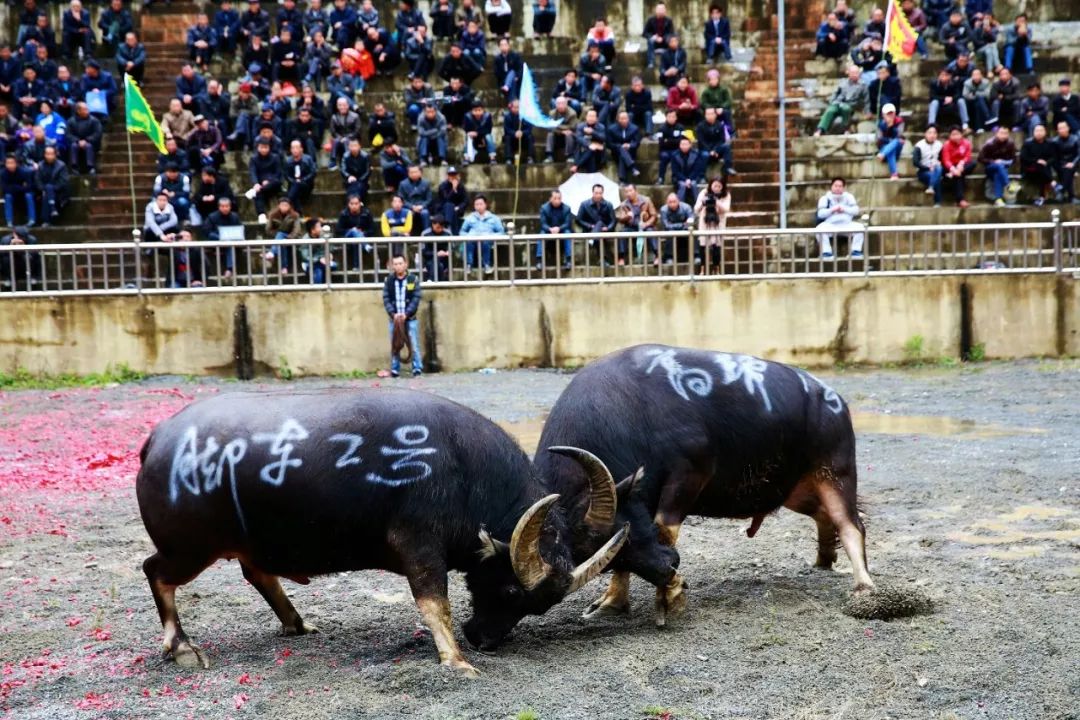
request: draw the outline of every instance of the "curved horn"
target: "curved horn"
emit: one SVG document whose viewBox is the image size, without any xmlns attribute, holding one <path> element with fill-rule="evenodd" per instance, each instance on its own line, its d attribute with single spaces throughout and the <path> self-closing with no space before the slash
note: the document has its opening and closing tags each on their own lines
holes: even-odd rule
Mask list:
<svg viewBox="0 0 1080 720">
<path fill-rule="evenodd" d="M 636 485 L 644 476 L 645 471 L 645 467 L 641 466 L 633 475 L 628 476 L 616 484 L 616 493 L 624 492 L 633 493 Z"/>
<path fill-rule="evenodd" d="M 527 591 L 535 588 L 551 573 L 551 566 L 542 558 L 539 547 L 542 528 L 551 507 L 559 498 L 559 494 L 551 494 L 532 505 L 520 518 L 512 534 L 510 545 L 510 553 L 513 570 L 518 579 Z"/>
<path fill-rule="evenodd" d="M 565 446 L 555 446 L 547 448 L 550 452 L 570 458 L 579 464 L 587 475 L 590 486 L 590 503 L 583 522 L 592 529 L 603 534 L 610 532 L 614 524 L 617 504 L 615 484 L 612 475 L 604 463 L 592 453 L 580 448 Z"/>
<path fill-rule="evenodd" d="M 619 532 L 615 535 L 591 557 L 573 571 L 571 585 L 567 592 L 568 595 L 578 590 L 603 571 L 606 566 L 613 560 L 627 540 L 628 535 L 629 523 L 626 523 Z"/>
</svg>

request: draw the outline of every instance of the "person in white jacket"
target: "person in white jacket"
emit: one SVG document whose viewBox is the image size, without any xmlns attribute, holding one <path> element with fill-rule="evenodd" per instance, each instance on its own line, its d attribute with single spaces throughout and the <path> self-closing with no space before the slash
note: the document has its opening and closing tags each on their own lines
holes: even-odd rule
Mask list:
<svg viewBox="0 0 1080 720">
<path fill-rule="evenodd" d="M 825 260 L 833 259 L 832 237 L 839 233 L 851 235 L 850 257 L 854 259 L 862 258 L 865 227 L 854 219 L 861 212 L 853 195 L 847 191 L 845 178 L 837 177 L 831 180 L 830 191 L 820 198 L 817 207 L 818 230 L 817 237 L 820 249 L 820 259 Z"/>
</svg>

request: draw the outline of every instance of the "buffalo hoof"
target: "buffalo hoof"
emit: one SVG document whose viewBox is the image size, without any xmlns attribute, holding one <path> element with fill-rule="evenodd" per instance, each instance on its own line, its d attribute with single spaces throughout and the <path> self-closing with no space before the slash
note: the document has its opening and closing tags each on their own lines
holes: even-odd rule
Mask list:
<svg viewBox="0 0 1080 720">
<path fill-rule="evenodd" d="M 210 669 L 210 663 L 206 653 L 192 643 L 184 641 L 177 644 L 175 648 L 171 650 L 170 654 L 178 666 L 185 668 L 195 668 Z"/>
<path fill-rule="evenodd" d="M 480 677 L 480 672 L 468 662 L 463 659 L 455 660 L 442 663 L 456 672 L 469 679 L 476 679 Z"/>
<path fill-rule="evenodd" d="M 295 626 L 283 626 L 282 633 L 285 636 L 296 636 L 316 633 L 320 633 L 319 628 L 304 621 L 300 620 L 299 624 Z"/>
<path fill-rule="evenodd" d="M 619 604 L 608 602 L 606 595 L 590 605 L 588 609 L 583 613 L 583 618 L 590 619 L 594 619 L 603 617 L 626 616 L 630 614 L 630 609 L 629 604 Z"/>
<path fill-rule="evenodd" d="M 688 584 L 677 574 L 665 587 L 657 588 L 655 606 L 655 623 L 658 628 L 666 625 L 668 620 L 678 617 L 685 610 L 687 603 L 687 596 Z"/>
</svg>

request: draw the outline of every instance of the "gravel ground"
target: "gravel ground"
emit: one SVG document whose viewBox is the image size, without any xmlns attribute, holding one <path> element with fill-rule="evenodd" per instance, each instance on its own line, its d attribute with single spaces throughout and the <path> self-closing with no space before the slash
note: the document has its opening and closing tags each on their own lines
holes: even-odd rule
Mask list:
<svg viewBox="0 0 1080 720">
<path fill-rule="evenodd" d="M 869 370 L 825 375 L 857 411 L 860 489 L 868 508 L 870 570 L 878 580 L 926 592 L 937 603 L 934 613 L 895 621 L 857 620 L 840 612 L 852 585 L 844 556 L 833 573 L 812 570 L 816 536 L 812 521 L 784 510 L 768 519 L 754 540 L 744 537 L 745 522 L 691 519 L 681 536 L 682 571 L 692 587 L 687 615 L 661 631 L 652 624 L 652 589 L 635 580 L 630 618 L 584 621 L 580 614 L 603 586 L 597 581 L 542 617 L 525 619 L 495 656 L 465 653 L 484 675 L 471 682 L 439 667 L 430 634 L 422 627 L 403 578 L 380 572 L 351 573 L 286 587 L 300 612 L 323 630 L 318 636 L 277 637 L 277 621 L 234 564 L 219 563 L 177 594 L 185 629 L 212 655 L 212 669 L 194 673 L 159 659 L 160 626 L 139 563 L 153 551 L 138 516 L 133 483 L 138 449 L 151 425 L 200 395 L 236 385 L 160 378 L 122 387 L 0 393 L 0 718 L 514 718 L 528 707 L 547 719 L 668 717 L 673 718 L 1080 718 L 1080 363 L 1032 361 L 955 369 Z M 542 417 L 569 380 L 566 374 L 536 371 L 431 376 L 408 384 L 462 401 L 517 431 L 532 452 Z M 467 597 L 461 577 L 452 576 L 451 597 L 457 624 L 467 616 Z M 378 381 L 336 382 L 359 387 Z"/>
</svg>

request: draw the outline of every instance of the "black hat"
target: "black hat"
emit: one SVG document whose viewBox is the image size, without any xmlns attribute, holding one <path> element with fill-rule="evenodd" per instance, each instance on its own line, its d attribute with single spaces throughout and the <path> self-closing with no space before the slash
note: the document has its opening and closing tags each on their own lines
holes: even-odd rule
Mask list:
<svg viewBox="0 0 1080 720">
<path fill-rule="evenodd" d="M 1063 78 L 1058 83 L 1059 87 L 1062 86 L 1070 86 L 1071 88 L 1071 82 L 1070 78 Z"/>
</svg>

